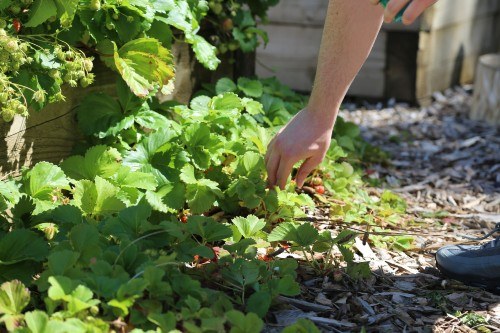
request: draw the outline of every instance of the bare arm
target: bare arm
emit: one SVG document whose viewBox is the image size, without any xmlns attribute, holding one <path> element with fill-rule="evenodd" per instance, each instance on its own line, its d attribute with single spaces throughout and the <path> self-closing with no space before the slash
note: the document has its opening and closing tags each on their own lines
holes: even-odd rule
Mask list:
<svg viewBox="0 0 500 333">
<path fill-rule="evenodd" d="M 298 172 L 296 179 L 298 186 L 302 186 L 307 176 L 323 159 L 329 147 L 334 124 L 342 101 L 351 83 L 368 56 L 370 52 L 383 20 L 383 11 L 381 6 L 373 6 L 368 1 L 358 0 L 331 0 L 329 5 L 318 62 L 317 72 L 314 86 L 308 107 L 297 114 L 277 135 L 270 143 L 266 157 L 266 165 L 270 186 L 277 185 L 283 189 L 295 163 L 304 161 Z"/>
</svg>

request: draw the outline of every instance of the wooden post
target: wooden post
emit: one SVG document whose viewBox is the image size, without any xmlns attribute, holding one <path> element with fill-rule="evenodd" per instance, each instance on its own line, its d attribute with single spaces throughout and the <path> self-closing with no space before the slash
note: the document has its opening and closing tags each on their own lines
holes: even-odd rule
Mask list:
<svg viewBox="0 0 500 333">
<path fill-rule="evenodd" d="M 500 124 L 500 54 L 488 54 L 480 57 L 478 62 L 475 83 L 473 102 L 470 117 L 476 120 L 482 120 L 492 124 Z"/>
</svg>

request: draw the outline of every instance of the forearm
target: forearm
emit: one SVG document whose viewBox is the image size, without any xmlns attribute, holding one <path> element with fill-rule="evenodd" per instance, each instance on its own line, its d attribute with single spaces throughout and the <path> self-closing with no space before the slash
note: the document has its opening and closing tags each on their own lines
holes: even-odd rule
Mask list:
<svg viewBox="0 0 500 333">
<path fill-rule="evenodd" d="M 315 82 L 308 108 L 310 111 L 324 113 L 325 119 L 333 125 L 342 101 L 346 94 L 348 89 L 370 52 L 380 29 L 383 18 L 383 11 L 381 6 L 373 6 L 368 1 L 358 0 L 330 0 L 319 56 Z"/>
</svg>

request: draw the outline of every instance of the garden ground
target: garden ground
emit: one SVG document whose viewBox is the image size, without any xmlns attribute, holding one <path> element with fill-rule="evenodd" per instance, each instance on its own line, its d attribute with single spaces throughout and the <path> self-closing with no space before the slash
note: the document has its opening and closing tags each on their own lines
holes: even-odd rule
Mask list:
<svg viewBox="0 0 500 333">
<path fill-rule="evenodd" d="M 395 234 L 407 234 L 415 238 L 414 246 L 410 251 L 400 252 L 364 245 L 360 238 L 355 243 L 357 260 L 369 262 L 374 273 L 371 278 L 359 283 L 336 277 L 335 273 L 329 276 L 318 276 L 302 265 L 300 274 L 302 289 L 302 299 L 280 298 L 282 305 L 272 314 L 276 322 L 267 324 L 267 332 L 277 331 L 300 317 L 309 318 L 326 332 L 362 331 L 385 332 L 500 332 L 500 297 L 485 291 L 468 287 L 443 277 L 435 267 L 434 252 L 443 245 L 468 241 L 460 235 L 481 235 L 492 229 L 500 220 L 500 138 L 498 128 L 467 119 L 471 98 L 469 86 L 434 95 L 436 101 L 428 108 L 412 109 L 401 104 L 382 110 L 360 110 L 341 113 L 345 118 L 361 125 L 364 137 L 371 143 L 381 147 L 391 155 L 390 166 L 375 165 L 368 173 L 374 186 L 370 191 L 380 193 L 387 187 L 404 197 L 408 203 L 408 210 L 415 220 L 408 228 L 392 227 Z M 328 210 L 320 208 L 310 216 L 320 229 L 341 229 L 344 227 L 328 220 Z M 281 256 L 295 255 L 285 253 Z"/>
</svg>

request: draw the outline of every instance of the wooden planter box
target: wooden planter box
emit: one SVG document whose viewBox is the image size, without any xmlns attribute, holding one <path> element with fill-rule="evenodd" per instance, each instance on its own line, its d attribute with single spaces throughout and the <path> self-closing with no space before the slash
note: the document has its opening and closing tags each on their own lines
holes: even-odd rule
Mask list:
<svg viewBox="0 0 500 333">
<path fill-rule="evenodd" d="M 13 122 L 7 123 L 0 119 L 0 133 L 4 139 L 0 143 L 0 179 L 10 176 L 18 176 L 22 168 L 30 166 L 41 161 L 56 163 L 71 155 L 74 145 L 83 138 L 77 126 L 74 109 L 83 98 L 90 93 L 97 91 L 115 95 L 117 75 L 102 65 L 94 70 L 96 74 L 96 82 L 90 88 L 65 89 L 66 101 L 48 106 L 40 112 L 32 112 L 28 118 L 16 116 Z M 162 97 L 161 101 L 174 100 L 187 104 L 193 93 L 201 87 L 201 82 L 215 82 L 220 78 L 226 76 L 233 77 L 254 75 L 255 67 L 255 54 L 229 53 L 222 58 L 222 62 L 217 71 L 213 72 L 205 69 L 197 62 L 189 45 L 181 42 L 176 42 L 172 49 L 176 69 L 175 90 L 171 95 Z M 231 61 L 234 57 L 235 61 Z"/>
<path fill-rule="evenodd" d="M 71 155 L 74 145 L 84 137 L 77 127 L 75 108 L 86 95 L 93 92 L 104 92 L 116 96 L 116 82 L 118 75 L 101 64 L 95 67 L 96 81 L 93 85 L 87 88 L 65 88 L 66 101 L 49 105 L 40 112 L 31 112 L 28 118 L 16 116 L 13 122 L 5 123 L 0 118 L 0 132 L 3 138 L 0 142 L 0 179 L 10 176 L 18 176 L 22 168 L 30 166 L 41 161 L 56 163 Z M 189 46 L 183 43 L 176 43 L 172 50 L 176 66 L 176 83 L 174 93 L 163 99 L 168 100 L 175 99 L 181 102 L 187 102 L 190 98 L 193 91 L 195 77 L 193 73 L 194 61 Z"/>
<path fill-rule="evenodd" d="M 372 53 L 349 90 L 350 95 L 366 97 L 387 98 L 395 97 L 400 100 L 427 102 L 433 92 L 445 89 L 455 84 L 472 82 L 477 59 L 481 54 L 500 51 L 500 0 L 440 0 L 437 4 L 430 8 L 420 20 L 410 27 L 399 24 L 385 24 L 376 42 Z M 257 55 L 257 73 L 261 76 L 276 76 L 297 90 L 310 91 L 314 79 L 318 53 L 324 21 L 329 0 L 282 0 L 280 4 L 270 11 L 270 22 L 267 28 L 271 41 L 267 48 L 259 49 Z"/>
</svg>

